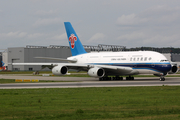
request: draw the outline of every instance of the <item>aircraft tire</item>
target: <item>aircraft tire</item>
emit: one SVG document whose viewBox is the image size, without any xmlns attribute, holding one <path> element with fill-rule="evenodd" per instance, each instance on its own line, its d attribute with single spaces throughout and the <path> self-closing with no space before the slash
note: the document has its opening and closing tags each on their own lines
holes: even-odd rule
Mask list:
<svg viewBox="0 0 180 120">
<path fill-rule="evenodd" d="M 165 78 L 164 77 L 160 77 L 160 81 L 165 81 Z"/>
<path fill-rule="evenodd" d="M 126 77 L 126 80 L 134 80 L 134 77 Z"/>
</svg>

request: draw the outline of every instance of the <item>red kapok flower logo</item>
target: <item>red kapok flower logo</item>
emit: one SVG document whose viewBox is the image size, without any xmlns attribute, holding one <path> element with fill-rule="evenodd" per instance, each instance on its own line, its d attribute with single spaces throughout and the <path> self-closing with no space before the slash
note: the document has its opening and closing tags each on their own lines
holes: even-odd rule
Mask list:
<svg viewBox="0 0 180 120">
<path fill-rule="evenodd" d="M 71 37 L 70 35 L 69 40 L 71 44 L 71 48 L 74 49 L 75 45 L 75 41 L 77 41 L 77 37 L 73 34 L 71 34 Z"/>
</svg>

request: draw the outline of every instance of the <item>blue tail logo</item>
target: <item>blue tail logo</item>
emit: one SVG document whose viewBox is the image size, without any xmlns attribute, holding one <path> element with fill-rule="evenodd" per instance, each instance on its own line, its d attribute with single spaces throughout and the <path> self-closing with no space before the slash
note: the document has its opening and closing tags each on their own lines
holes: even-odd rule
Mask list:
<svg viewBox="0 0 180 120">
<path fill-rule="evenodd" d="M 79 39 L 70 22 L 64 22 L 65 27 L 66 31 L 69 44 L 71 50 L 72 56 L 74 56 L 82 54 L 87 53 L 84 48 Z"/>
</svg>

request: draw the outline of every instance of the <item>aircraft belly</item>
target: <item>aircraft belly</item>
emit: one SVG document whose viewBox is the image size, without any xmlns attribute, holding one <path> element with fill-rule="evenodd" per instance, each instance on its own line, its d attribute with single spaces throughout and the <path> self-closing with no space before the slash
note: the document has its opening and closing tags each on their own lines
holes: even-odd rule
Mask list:
<svg viewBox="0 0 180 120">
<path fill-rule="evenodd" d="M 159 72 L 148 69 L 138 69 L 136 70 L 140 73 L 138 74 L 155 74 L 159 73 Z"/>
<path fill-rule="evenodd" d="M 115 70 L 105 69 L 105 75 L 108 75 L 106 76 L 111 75 L 136 75 L 140 73 L 136 70 L 118 70 L 120 69 Z"/>
</svg>

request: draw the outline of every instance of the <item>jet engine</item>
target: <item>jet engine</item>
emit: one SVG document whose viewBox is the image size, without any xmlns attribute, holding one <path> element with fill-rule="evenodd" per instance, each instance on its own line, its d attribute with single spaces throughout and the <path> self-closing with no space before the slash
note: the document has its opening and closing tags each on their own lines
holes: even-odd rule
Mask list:
<svg viewBox="0 0 180 120">
<path fill-rule="evenodd" d="M 167 73 L 170 74 L 174 74 L 178 72 L 178 68 L 177 65 L 172 65 L 171 70 Z"/>
<path fill-rule="evenodd" d="M 68 68 L 65 66 L 56 66 L 52 69 L 52 73 L 55 75 L 60 75 L 58 76 L 64 75 L 68 72 Z"/>
<path fill-rule="evenodd" d="M 88 70 L 88 75 L 92 77 L 99 77 L 99 78 L 104 76 L 105 74 L 105 73 L 104 69 L 96 67 L 92 68 Z"/>
</svg>

